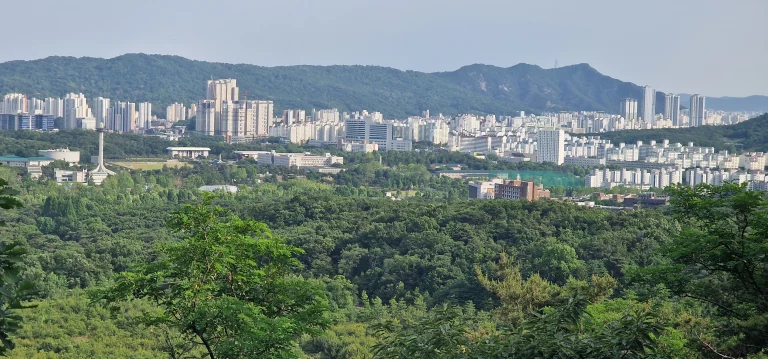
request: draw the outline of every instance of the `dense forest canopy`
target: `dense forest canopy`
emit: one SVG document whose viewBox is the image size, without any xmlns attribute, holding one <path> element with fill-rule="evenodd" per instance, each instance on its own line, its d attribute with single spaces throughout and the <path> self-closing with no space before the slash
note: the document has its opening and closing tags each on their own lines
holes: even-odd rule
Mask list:
<svg viewBox="0 0 768 359">
<path fill-rule="evenodd" d="M 0 210 L 0 239 L 26 249 L 18 278 L 35 284 L 36 293 L 28 302 L 38 307 L 16 311 L 23 323 L 9 337 L 16 346 L 7 353 L 10 358 L 72 358 L 95 357 L 168 358 L 370 358 L 572 358 L 765 357 L 768 310 L 763 295 L 768 287 L 765 198 L 762 192 L 749 192 L 739 185 L 666 189 L 673 197 L 671 208 L 613 212 L 577 206 L 565 201 L 467 200 L 467 183 L 429 173 L 430 164 L 463 163 L 471 169 L 517 169 L 538 164 L 512 164 L 455 153 L 425 151 L 346 155 L 344 172 L 334 176 L 255 164 L 250 160 L 227 163 L 203 160 L 184 167 L 142 171 L 119 169 L 100 186 L 60 185 L 46 177 L 34 181 L 15 168 L 0 167 L 0 175 L 24 207 Z M 37 139 L 15 136 L 2 144 L 12 151 L 28 151 Z M 240 191 L 206 196 L 197 187 L 212 184 L 235 184 Z M 47 139 L 66 145 L 89 137 L 83 132 L 64 132 Z M 143 147 L 123 147 L 125 157 L 157 156 L 150 142 Z M 552 166 L 547 169 L 581 175 L 582 169 Z M 233 149 L 224 143 L 216 150 L 228 157 Z M 395 201 L 384 193 L 395 191 Z"/>
</svg>

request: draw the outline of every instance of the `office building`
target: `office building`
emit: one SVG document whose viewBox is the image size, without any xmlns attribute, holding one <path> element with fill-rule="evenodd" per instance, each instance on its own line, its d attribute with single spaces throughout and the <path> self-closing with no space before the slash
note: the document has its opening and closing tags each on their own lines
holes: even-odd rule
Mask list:
<svg viewBox="0 0 768 359">
<path fill-rule="evenodd" d="M 0 114 L 0 130 L 40 130 L 47 131 L 55 129 L 55 118 L 50 115 L 19 113 L 16 114 Z"/>
<path fill-rule="evenodd" d="M 673 94 L 665 94 L 665 101 L 664 120 L 670 120 L 673 126 L 677 127 L 681 126 L 680 119 L 680 96 Z"/>
<path fill-rule="evenodd" d="M 656 90 L 649 86 L 643 86 L 643 101 L 642 120 L 647 124 L 651 126 L 655 126 Z"/>
<path fill-rule="evenodd" d="M 698 94 L 693 94 L 690 99 L 690 117 L 690 127 L 694 127 L 703 126 L 705 123 L 705 97 Z"/>
<path fill-rule="evenodd" d="M 539 129 L 537 135 L 537 160 L 539 163 L 548 162 L 552 162 L 560 165 L 564 163 L 565 155 L 565 151 L 564 147 L 565 143 L 565 132 L 561 129 Z"/>
<path fill-rule="evenodd" d="M 167 147 L 166 151 L 171 158 L 189 158 L 208 157 L 210 152 L 210 148 L 204 147 Z"/>
<path fill-rule="evenodd" d="M 380 151 L 395 150 L 407 151 L 412 149 L 412 141 L 393 137 L 393 123 L 379 123 L 368 117 L 364 119 L 350 119 L 345 121 L 345 141 L 355 143 L 376 143 Z"/>
<path fill-rule="evenodd" d="M 343 157 L 333 156 L 327 153 L 324 155 L 313 155 L 306 153 L 276 153 L 273 151 L 270 152 L 262 153 L 257 154 L 257 162 L 259 166 L 268 165 L 287 167 L 295 167 L 299 168 L 314 167 L 326 167 L 335 164 L 343 164 Z"/>
<path fill-rule="evenodd" d="M 152 104 L 148 102 L 142 102 L 138 103 L 137 110 L 137 121 L 136 119 L 137 128 L 143 129 L 147 129 L 151 128 L 152 112 Z"/>
<path fill-rule="evenodd" d="M 536 184 L 532 181 L 522 181 L 518 179 L 516 180 L 506 181 L 503 183 L 494 185 L 494 198 L 498 199 L 519 200 L 523 199 L 529 201 L 538 200 L 542 198 L 550 198 L 550 191 L 543 188 L 541 184 Z"/>
</svg>

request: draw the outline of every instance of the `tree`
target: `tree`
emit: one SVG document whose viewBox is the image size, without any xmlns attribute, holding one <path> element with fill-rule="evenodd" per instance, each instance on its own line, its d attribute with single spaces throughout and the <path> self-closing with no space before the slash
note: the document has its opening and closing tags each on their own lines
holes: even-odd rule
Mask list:
<svg viewBox="0 0 768 359">
<path fill-rule="evenodd" d="M 329 306 L 321 289 L 293 273 L 299 264 L 295 256 L 303 253 L 301 249 L 287 245 L 273 235 L 265 224 L 236 217 L 220 207 L 210 205 L 212 197 L 208 195 L 201 204 L 184 206 L 180 211 L 174 213 L 168 223 L 169 228 L 185 237 L 180 242 L 160 248 L 160 258 L 153 263 L 140 266 L 133 272 L 122 274 L 112 287 L 94 293 L 94 299 L 116 304 L 131 298 L 149 298 L 165 311 L 156 315 L 148 315 L 146 323 L 152 325 L 166 325 L 176 329 L 202 345 L 210 358 L 288 358 L 296 348 L 296 341 L 302 334 L 313 333 L 327 326 L 326 312 Z"/>
<path fill-rule="evenodd" d="M 669 264 L 647 268 L 638 272 L 639 279 L 651 283 L 663 283 L 674 293 L 682 297 L 693 298 L 709 306 L 717 319 L 717 338 L 700 338 L 703 346 L 713 351 L 741 357 L 768 349 L 768 212 L 765 207 L 768 203 L 763 192 L 748 191 L 745 184 L 728 183 L 722 186 L 702 185 L 691 188 L 681 186 L 670 188 L 672 211 L 683 227 L 674 242 L 664 248 L 663 252 L 669 260 Z M 719 348 L 713 348 L 714 339 L 723 345 Z"/>
<path fill-rule="evenodd" d="M 13 349 L 14 344 L 10 337 L 21 328 L 22 319 L 17 310 L 35 307 L 31 305 L 25 305 L 21 303 L 29 298 L 34 292 L 34 282 L 20 279 L 22 258 L 26 254 L 26 250 L 17 242 L 0 242 L 0 355 L 6 354 L 8 350 Z M 13 196 L 14 192 L 7 187 L 7 183 L 4 179 L 0 179 L 0 208 L 6 210 L 21 207 L 21 202 Z M 0 225 L 6 225 L 1 220 Z"/>
</svg>

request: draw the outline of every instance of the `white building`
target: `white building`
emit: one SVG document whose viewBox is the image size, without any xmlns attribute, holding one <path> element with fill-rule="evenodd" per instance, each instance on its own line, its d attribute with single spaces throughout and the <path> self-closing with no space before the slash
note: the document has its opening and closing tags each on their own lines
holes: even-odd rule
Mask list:
<svg viewBox="0 0 768 359">
<path fill-rule="evenodd" d="M 690 122 L 689 126 L 694 127 L 703 126 L 706 120 L 705 107 L 706 98 L 698 94 L 693 94 L 690 99 Z"/>
<path fill-rule="evenodd" d="M 210 148 L 200 147 L 169 147 L 165 149 L 171 158 L 189 158 L 208 157 L 210 152 Z"/>
<path fill-rule="evenodd" d="M 537 133 L 537 160 L 539 163 L 548 162 L 552 162 L 560 165 L 564 163 L 565 155 L 565 132 L 561 129 L 539 129 Z"/>
<path fill-rule="evenodd" d="M 152 104 L 148 102 L 142 102 L 138 103 L 137 110 L 137 127 L 141 129 L 147 129 L 151 128 L 152 112 Z"/>
<path fill-rule="evenodd" d="M 644 96 L 643 97 L 643 105 L 642 120 L 651 127 L 655 125 L 655 119 L 656 97 L 656 90 L 649 86 L 644 86 L 643 89 Z"/>
<path fill-rule="evenodd" d="M 97 97 L 93 102 L 93 116 L 95 119 L 96 123 L 102 123 L 107 124 L 109 120 L 109 115 L 111 104 L 110 99 L 101 97 Z"/>
<path fill-rule="evenodd" d="M 175 103 L 170 105 L 166 109 L 166 121 L 170 123 L 174 123 L 179 121 L 183 121 L 187 119 L 187 112 L 184 104 L 180 103 Z"/>
<path fill-rule="evenodd" d="M 259 153 L 257 156 L 257 161 L 258 165 L 270 165 L 286 167 L 295 167 L 299 168 L 310 167 L 326 167 L 335 164 L 343 164 L 343 157 L 333 156 L 327 153 L 324 155 L 313 155 L 306 153 L 276 153 L 273 151 L 269 153 Z"/>
<path fill-rule="evenodd" d="M 39 150 L 38 149 L 38 154 L 43 157 L 49 158 L 53 160 L 61 160 L 66 162 L 72 166 L 79 164 L 80 158 L 80 151 L 71 151 L 67 148 L 63 148 L 65 149 Z"/>
<path fill-rule="evenodd" d="M 680 96 L 671 93 L 665 95 L 665 106 L 664 119 L 672 121 L 672 126 L 677 127 L 681 126 L 680 119 Z"/>
<path fill-rule="evenodd" d="M 80 120 L 93 117 L 90 108 L 88 107 L 86 97 L 82 93 L 78 94 L 70 93 L 65 96 L 64 101 L 64 129 L 73 129 L 81 127 Z"/>
<path fill-rule="evenodd" d="M 622 115 L 625 120 L 629 122 L 634 124 L 638 119 L 637 115 L 638 111 L 638 104 L 637 100 L 628 98 L 622 101 L 620 110 Z"/>
<path fill-rule="evenodd" d="M 0 104 L 0 114 L 12 114 L 29 113 L 27 97 L 25 94 L 15 93 L 10 93 L 5 95 L 2 104 Z"/>
<path fill-rule="evenodd" d="M 106 123 L 106 129 L 116 132 L 123 133 L 132 133 L 136 132 L 137 115 L 135 103 L 116 101 L 110 109 L 107 122 Z"/>
<path fill-rule="evenodd" d="M 64 100 L 60 98 L 45 98 L 44 105 L 43 114 L 47 115 L 51 115 L 55 117 L 55 118 L 59 118 L 64 117 Z"/>
</svg>

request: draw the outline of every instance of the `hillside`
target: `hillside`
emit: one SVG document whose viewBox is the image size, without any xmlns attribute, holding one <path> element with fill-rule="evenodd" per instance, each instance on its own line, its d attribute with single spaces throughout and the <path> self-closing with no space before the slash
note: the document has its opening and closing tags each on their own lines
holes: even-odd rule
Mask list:
<svg viewBox="0 0 768 359">
<path fill-rule="evenodd" d="M 610 140 L 614 143 L 633 143 L 640 140 L 644 141 L 669 139 L 673 143 L 684 143 L 693 142 L 698 145 L 714 147 L 718 150 L 741 151 L 753 151 L 768 152 L 768 113 L 762 115 L 741 123 L 729 126 L 707 126 L 692 128 L 643 130 L 633 130 L 621 131 L 598 134 L 602 137 Z"/>
<path fill-rule="evenodd" d="M 706 97 L 706 108 L 714 110 L 719 110 L 733 112 L 741 111 L 754 112 L 768 112 L 768 96 L 754 95 L 756 96 L 740 97 Z M 687 94 L 680 94 L 681 98 L 681 104 L 686 107 L 688 107 L 691 95 Z"/>
<path fill-rule="evenodd" d="M 37 97 L 60 96 L 70 92 L 81 92 L 90 97 L 103 96 L 118 100 L 151 101 L 157 114 L 164 115 L 164 109 L 170 103 L 179 101 L 187 104 L 204 97 L 205 80 L 212 78 L 236 78 L 242 94 L 248 93 L 249 98 L 274 100 L 278 111 L 287 108 L 323 108 L 336 107 L 345 111 L 365 109 L 382 112 L 391 118 L 418 114 L 424 110 L 449 114 L 468 112 L 511 114 L 517 111 L 595 110 L 617 112 L 621 98 L 641 96 L 641 88 L 631 83 L 620 81 L 601 74 L 588 65 L 582 64 L 552 69 L 544 69 L 533 65 L 521 64 L 506 68 L 484 65 L 470 65 L 451 72 L 426 73 L 373 66 L 307 66 L 263 67 L 254 65 L 214 63 L 191 60 L 176 56 L 128 54 L 110 59 L 62 57 L 52 57 L 31 61 L 13 61 L 0 64 L 0 93 L 21 92 Z M 664 94 L 659 93 L 659 102 Z"/>
</svg>

